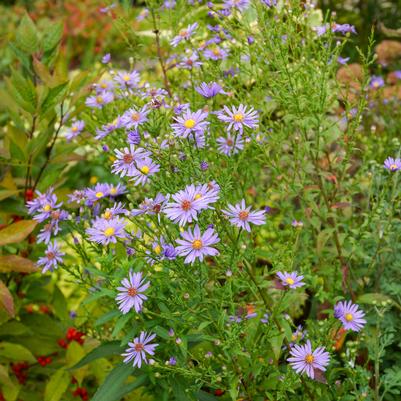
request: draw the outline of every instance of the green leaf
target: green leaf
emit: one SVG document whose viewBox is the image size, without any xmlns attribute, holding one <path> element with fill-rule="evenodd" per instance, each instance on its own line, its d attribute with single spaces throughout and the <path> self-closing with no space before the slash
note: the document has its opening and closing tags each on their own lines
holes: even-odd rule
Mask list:
<svg viewBox="0 0 401 401">
<path fill-rule="evenodd" d="M 100 289 L 100 290 L 93 293 L 84 300 L 82 304 L 85 305 L 90 303 L 101 298 L 106 296 L 112 298 L 116 297 L 115 296 L 115 292 L 111 290 L 104 288 Z"/>
<path fill-rule="evenodd" d="M 7 342 L 0 342 L 0 355 L 4 358 L 15 361 L 26 361 L 30 363 L 36 362 L 36 360 L 30 351 L 26 348 L 21 345 Z"/>
<path fill-rule="evenodd" d="M 119 341 L 115 341 L 111 342 L 105 343 L 94 349 L 85 356 L 75 365 L 69 369 L 77 369 L 97 359 L 107 357 L 114 355 L 120 355 L 124 349 L 120 345 Z"/>
<path fill-rule="evenodd" d="M 21 21 L 19 26 L 16 32 L 16 45 L 23 51 L 27 53 L 31 54 L 38 50 L 39 44 L 39 39 L 37 30 L 35 25 L 31 19 L 28 14 L 25 14 Z"/>
<path fill-rule="evenodd" d="M 57 102 L 64 96 L 66 87 L 67 87 L 68 83 L 69 82 L 65 82 L 61 84 L 50 89 L 47 95 L 40 106 L 43 113 L 46 113 L 50 108 L 54 107 Z"/>
<path fill-rule="evenodd" d="M 42 43 L 44 52 L 48 52 L 52 50 L 58 45 L 61 40 L 64 26 L 62 22 L 57 22 L 47 26 L 44 31 L 43 39 Z"/>
<path fill-rule="evenodd" d="M 0 272 L 3 273 L 13 272 L 26 273 L 32 273 L 38 271 L 38 269 L 33 261 L 16 255 L 7 255 L 5 256 L 0 256 Z M 0 233 L 1 235 L 1 230 Z"/>
<path fill-rule="evenodd" d="M 7 314 L 11 317 L 14 317 L 15 313 L 14 304 L 13 298 L 9 290 L 1 280 L 0 281 L 0 308 L 5 310 Z"/>
<path fill-rule="evenodd" d="M 113 330 L 112 335 L 111 333 L 112 338 L 115 338 L 125 326 L 132 317 L 130 314 L 126 314 L 118 318 Z"/>
<path fill-rule="evenodd" d="M 140 387 L 145 383 L 147 379 L 146 375 L 139 376 L 133 383 L 125 384 L 125 382 L 127 379 L 134 371 L 133 367 L 122 364 L 112 370 L 108 375 L 103 383 L 99 388 L 95 394 L 91 401 L 119 401 L 125 395 L 136 388 Z"/>
<path fill-rule="evenodd" d="M 35 88 L 31 80 L 23 77 L 19 71 L 13 70 L 11 78 L 8 82 L 10 83 L 12 88 L 17 94 L 18 98 L 16 99 L 21 106 L 27 111 L 32 113 L 35 111 L 37 103 L 37 97 Z"/>
<path fill-rule="evenodd" d="M 0 190 L 0 201 L 8 198 L 18 194 L 21 191 L 15 190 Z"/>
<path fill-rule="evenodd" d="M 33 220 L 21 220 L 6 227 L 0 231 L 0 246 L 13 243 L 18 243 L 22 241 L 33 231 L 37 224 L 37 222 Z"/>
<path fill-rule="evenodd" d="M 95 322 L 95 326 L 98 326 L 103 324 L 111 320 L 120 315 L 121 312 L 118 310 L 113 310 L 99 317 Z"/>
<path fill-rule="evenodd" d="M 64 369 L 60 369 L 52 376 L 46 386 L 45 391 L 44 401 L 59 401 L 67 389 L 70 381 L 69 375 Z"/>
<path fill-rule="evenodd" d="M 55 310 L 57 317 L 64 321 L 69 320 L 69 313 L 66 299 L 65 299 L 64 295 L 60 289 L 56 285 L 53 292 L 53 300 L 52 304 Z"/>
<path fill-rule="evenodd" d="M 375 304 L 375 303 L 379 304 L 383 302 L 388 302 L 393 303 L 392 299 L 388 296 L 384 294 L 378 293 L 368 293 L 366 294 L 360 295 L 357 299 L 357 303 L 366 304 Z"/>
</svg>

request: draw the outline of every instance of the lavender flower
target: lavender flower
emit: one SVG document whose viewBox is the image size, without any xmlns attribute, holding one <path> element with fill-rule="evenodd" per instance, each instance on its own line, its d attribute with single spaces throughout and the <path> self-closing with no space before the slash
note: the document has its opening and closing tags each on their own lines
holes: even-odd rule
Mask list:
<svg viewBox="0 0 401 401">
<path fill-rule="evenodd" d="M 334 24 L 332 27 L 332 32 L 336 33 L 340 33 L 344 35 L 348 33 L 358 34 L 357 33 L 355 27 L 349 24 Z"/>
<path fill-rule="evenodd" d="M 281 273 L 283 272 L 278 272 L 277 275 L 281 281 L 281 284 L 285 286 L 289 286 L 289 288 L 293 289 L 304 286 L 306 284 L 301 280 L 303 279 L 303 275 L 298 276 L 297 272 L 293 272 L 289 273 L 287 272 Z"/>
<path fill-rule="evenodd" d="M 122 239 L 127 237 L 124 229 L 126 224 L 121 218 L 117 217 L 112 219 L 98 218 L 93 222 L 93 226 L 87 229 L 86 232 L 89 236 L 89 240 L 103 245 L 107 245 L 110 243 L 116 243 L 118 238 Z"/>
<path fill-rule="evenodd" d="M 102 92 L 94 96 L 90 96 L 90 97 L 86 99 L 85 104 L 89 107 L 96 108 L 100 109 L 105 105 L 112 102 L 114 99 L 114 94 L 108 91 L 102 91 Z"/>
<path fill-rule="evenodd" d="M 111 61 L 111 57 L 110 53 L 105 54 L 102 58 L 102 60 L 101 60 L 103 64 L 107 64 Z"/>
<path fill-rule="evenodd" d="M 369 84 L 370 88 L 374 89 L 378 89 L 384 86 L 385 84 L 383 77 L 379 76 L 372 75 L 371 79 Z"/>
<path fill-rule="evenodd" d="M 176 47 L 180 42 L 184 40 L 188 40 L 192 35 L 194 33 L 198 26 L 198 23 L 195 22 L 194 24 L 190 25 L 185 29 L 180 30 L 178 35 L 173 38 L 170 43 L 173 47 Z"/>
<path fill-rule="evenodd" d="M 227 130 L 230 131 L 232 128 L 236 131 L 243 132 L 243 128 L 246 127 L 253 129 L 257 127 L 258 123 L 258 113 L 251 107 L 247 111 L 247 106 L 241 105 L 237 108 L 234 106 L 231 107 L 231 111 L 227 106 L 224 106 L 223 111 L 220 111 L 217 115 L 220 120 L 228 124 Z"/>
<path fill-rule="evenodd" d="M 222 48 L 220 47 L 216 47 L 212 49 L 208 49 L 204 50 L 203 54 L 206 59 L 208 59 L 216 61 L 226 59 L 228 56 L 228 52 Z"/>
<path fill-rule="evenodd" d="M 228 205 L 228 210 L 223 210 L 224 214 L 229 217 L 229 219 L 232 224 L 249 232 L 251 231 L 249 222 L 256 225 L 261 225 L 265 224 L 265 210 L 257 211 L 251 211 L 251 207 L 246 207 L 245 201 L 243 198 L 242 201 L 234 206 L 232 205 Z"/>
<path fill-rule="evenodd" d="M 133 307 L 137 313 L 141 312 L 143 303 L 143 301 L 147 300 L 147 296 L 142 294 L 147 290 L 151 283 L 145 281 L 143 277 L 141 272 L 135 273 L 131 271 L 129 273 L 129 277 L 125 278 L 121 281 L 122 287 L 116 287 L 119 292 L 116 298 L 120 311 L 124 314 L 128 313 Z"/>
<path fill-rule="evenodd" d="M 400 170 L 401 170 L 401 159 L 397 158 L 388 157 L 384 162 L 384 167 L 390 171 L 393 172 Z"/>
<path fill-rule="evenodd" d="M 85 191 L 85 195 L 88 201 L 93 202 L 95 202 L 109 195 L 109 189 L 110 191 L 108 184 L 104 183 L 97 183 L 94 188 L 87 188 Z"/>
<path fill-rule="evenodd" d="M 265 5 L 269 7 L 273 7 L 277 5 L 277 0 L 262 0 L 262 1 Z"/>
<path fill-rule="evenodd" d="M 52 271 L 58 267 L 58 263 L 62 263 L 63 262 L 63 258 L 62 257 L 66 254 L 62 252 L 61 252 L 58 245 L 56 241 L 55 240 L 53 244 L 50 243 L 47 248 L 44 257 L 40 257 L 37 262 L 38 267 L 39 266 L 43 266 L 42 273 L 46 273 L 48 271 Z"/>
<path fill-rule="evenodd" d="M 85 126 L 85 125 L 84 121 L 80 120 L 76 121 L 75 121 L 71 127 L 69 129 L 66 134 L 66 139 L 69 141 L 76 137 L 81 133 Z"/>
<path fill-rule="evenodd" d="M 213 228 L 208 228 L 202 235 L 198 225 L 195 225 L 193 232 L 190 228 L 188 231 L 181 233 L 182 239 L 177 239 L 177 243 L 181 245 L 176 248 L 179 255 L 185 257 L 184 263 L 194 263 L 195 260 L 198 259 L 202 262 L 205 256 L 209 255 L 214 256 L 220 253 L 214 248 L 211 246 L 221 241 L 218 237 Z"/>
<path fill-rule="evenodd" d="M 230 156 L 236 154 L 241 150 L 244 148 L 244 141 L 241 134 L 239 132 L 238 134 L 233 136 L 229 133 L 228 132 L 226 137 L 221 137 L 217 138 L 218 148 L 219 152 L 220 152 L 228 156 Z"/>
<path fill-rule="evenodd" d="M 136 165 L 137 169 L 134 170 L 132 176 L 133 177 L 132 181 L 134 181 L 135 185 L 145 185 L 148 181 L 151 176 L 160 171 L 160 165 L 154 163 L 150 158 L 146 158 L 137 161 Z"/>
<path fill-rule="evenodd" d="M 248 0 L 223 0 L 224 6 L 224 8 L 229 9 L 237 8 L 239 11 L 244 11 L 249 7 L 250 1 Z"/>
<path fill-rule="evenodd" d="M 158 344 L 149 344 L 156 336 L 156 334 L 150 334 L 142 331 L 139 336 L 132 341 L 128 343 L 129 348 L 121 355 L 125 357 L 124 363 L 127 363 L 134 359 L 133 366 L 140 368 L 143 362 L 148 365 L 147 355 L 145 354 L 154 355 L 154 351 Z"/>
<path fill-rule="evenodd" d="M 195 90 L 200 94 L 206 98 L 211 98 L 215 96 L 220 93 L 224 94 L 225 93 L 222 89 L 222 88 L 218 83 L 214 82 L 207 83 L 203 82 L 202 82 L 199 87 L 196 87 Z"/>
<path fill-rule="evenodd" d="M 351 330 L 357 332 L 361 330 L 366 323 L 366 321 L 364 318 L 365 314 L 361 309 L 360 311 L 358 305 L 354 304 L 350 301 L 346 302 L 340 302 L 334 306 L 334 316 L 342 322 L 343 326 L 346 330 Z"/>
<path fill-rule="evenodd" d="M 130 129 L 135 128 L 133 129 L 138 129 L 138 126 L 143 124 L 148 121 L 147 115 L 149 114 L 150 110 L 148 110 L 146 104 L 142 109 L 138 111 L 134 108 L 131 108 L 124 113 L 121 118 L 122 124 L 125 128 Z"/>
<path fill-rule="evenodd" d="M 124 72 L 118 72 L 114 78 L 114 79 L 122 90 L 127 89 L 131 89 L 137 87 L 140 81 L 140 76 L 138 72 L 136 71 L 128 72 L 122 71 Z"/>
<path fill-rule="evenodd" d="M 187 138 L 191 133 L 196 134 L 203 134 L 207 128 L 210 122 L 204 120 L 207 118 L 208 114 L 202 110 L 199 110 L 195 112 L 191 112 L 190 110 L 186 110 L 182 116 L 178 117 L 174 117 L 175 123 L 172 124 L 173 131 L 178 137 Z"/>
<path fill-rule="evenodd" d="M 184 56 L 181 61 L 178 65 L 179 67 L 190 70 L 194 68 L 199 68 L 203 63 L 199 60 L 199 56 L 197 52 L 194 52 L 189 55 Z"/>
<path fill-rule="evenodd" d="M 306 373 L 308 377 L 314 379 L 315 375 L 315 370 L 324 371 L 326 370 L 326 366 L 329 364 L 330 356 L 328 352 L 326 352 L 324 347 L 319 347 L 312 351 L 311 341 L 310 343 L 309 339 L 305 345 L 295 345 L 291 348 L 290 353 L 291 357 L 287 359 L 287 360 L 295 371 L 298 373 Z"/>
<path fill-rule="evenodd" d="M 130 148 L 126 147 L 121 150 L 114 150 L 117 157 L 112 166 L 112 172 L 115 174 L 119 174 L 122 178 L 126 175 L 130 177 L 134 175 L 137 170 L 136 162 L 143 160 L 151 155 L 150 152 L 140 147 L 136 148 L 132 143 L 129 147 Z"/>
</svg>

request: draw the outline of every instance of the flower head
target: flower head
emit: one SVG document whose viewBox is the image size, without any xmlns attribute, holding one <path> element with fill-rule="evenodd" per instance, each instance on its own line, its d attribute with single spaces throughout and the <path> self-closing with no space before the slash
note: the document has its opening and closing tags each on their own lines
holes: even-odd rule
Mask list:
<svg viewBox="0 0 401 401">
<path fill-rule="evenodd" d="M 388 157 L 385 161 L 384 163 L 384 167 L 390 171 L 393 172 L 400 170 L 401 170 L 401 159 L 397 158 Z"/>
<path fill-rule="evenodd" d="M 199 87 L 194 88 L 198 93 L 206 98 L 211 98 L 215 96 L 220 93 L 224 94 L 225 93 L 222 89 L 222 88 L 218 83 L 214 82 L 207 83 L 203 82 L 202 82 Z"/>
<path fill-rule="evenodd" d="M 231 107 L 231 111 L 226 105 L 217 115 L 220 120 L 228 124 L 227 130 L 229 131 L 233 129 L 242 133 L 245 126 L 246 127 L 253 129 L 257 127 L 259 119 L 258 118 L 258 113 L 251 106 L 248 110 L 246 106 L 240 104 L 238 108 L 234 106 Z"/>
<path fill-rule="evenodd" d="M 306 373 L 308 377 L 314 379 L 315 375 L 315 370 L 325 371 L 328 364 L 329 364 L 330 356 L 328 352 L 326 352 L 324 347 L 319 347 L 312 351 L 311 341 L 310 343 L 309 339 L 306 344 L 302 345 L 295 345 L 291 348 L 290 353 L 291 357 L 287 359 L 287 360 L 295 371 L 298 373 Z"/>
<path fill-rule="evenodd" d="M 154 351 L 158 344 L 149 344 L 156 336 L 156 334 L 150 334 L 142 331 L 139 336 L 132 341 L 128 343 L 129 348 L 121 355 L 125 357 L 124 363 L 127 363 L 133 360 L 133 366 L 140 368 L 143 361 L 146 365 L 149 363 L 147 359 L 147 354 L 154 355 Z"/>
<path fill-rule="evenodd" d="M 118 217 L 109 219 L 101 218 L 98 217 L 93 223 L 93 226 L 87 229 L 86 232 L 89 236 L 89 240 L 103 245 L 107 245 L 110 243 L 116 243 L 118 238 L 122 239 L 126 238 L 125 227 L 126 224 L 123 219 Z"/>
<path fill-rule="evenodd" d="M 383 77 L 374 75 L 371 78 L 370 82 L 369 84 L 370 88 L 374 89 L 378 89 L 384 86 L 385 84 Z"/>
<path fill-rule="evenodd" d="M 128 313 L 133 307 L 137 313 L 141 312 L 142 307 L 143 303 L 147 298 L 143 293 L 147 290 L 151 283 L 145 281 L 141 272 L 134 273 L 130 270 L 128 278 L 124 278 L 121 282 L 122 286 L 116 288 L 119 292 L 116 298 L 120 311 L 124 314 Z"/>
<path fill-rule="evenodd" d="M 124 127 L 128 129 L 137 129 L 139 125 L 141 125 L 148 121 L 147 115 L 148 115 L 150 111 L 147 107 L 146 105 L 139 110 L 134 109 L 136 108 L 131 108 L 126 111 L 122 116 L 121 120 Z"/>
<path fill-rule="evenodd" d="M 84 121 L 80 120 L 76 120 L 68 130 L 66 134 L 66 139 L 69 141 L 76 137 L 81 133 L 85 126 L 85 125 Z"/>
<path fill-rule="evenodd" d="M 133 176 L 137 170 L 137 163 L 149 157 L 151 154 L 150 152 L 140 147 L 136 147 L 131 144 L 131 145 L 120 150 L 114 150 L 117 157 L 112 166 L 112 172 L 115 174 L 119 174 L 122 178 L 126 175 L 129 177 Z"/>
<path fill-rule="evenodd" d="M 265 210 L 257 211 L 252 211 L 250 206 L 246 207 L 245 201 L 243 198 L 242 201 L 234 206 L 232 205 L 228 205 L 228 210 L 223 210 L 224 214 L 229 217 L 229 219 L 232 224 L 249 232 L 251 231 L 250 227 L 250 223 L 257 225 L 261 225 L 265 224 Z"/>
<path fill-rule="evenodd" d="M 239 132 L 238 134 L 233 136 L 229 133 L 228 132 L 226 137 L 221 137 L 217 138 L 218 148 L 219 152 L 220 152 L 228 156 L 230 156 L 236 154 L 241 150 L 244 148 L 244 141 L 241 134 Z"/>
<path fill-rule="evenodd" d="M 42 273 L 44 273 L 48 271 L 52 271 L 58 267 L 58 263 L 62 263 L 63 259 L 62 257 L 66 254 L 62 252 L 61 252 L 58 245 L 56 241 L 53 242 L 55 243 L 50 243 L 47 248 L 45 252 L 45 256 L 38 259 L 37 264 L 39 266 L 43 266 Z"/>
<path fill-rule="evenodd" d="M 188 28 L 185 28 L 179 31 L 178 35 L 173 38 L 170 43 L 174 47 L 176 47 L 181 41 L 189 39 L 198 27 L 198 23 L 195 22 L 194 24 L 191 24 L 186 27 Z"/>
<path fill-rule="evenodd" d="M 177 137 L 187 138 L 191 133 L 196 134 L 203 134 L 207 128 L 210 122 L 204 120 L 208 117 L 208 113 L 201 110 L 194 112 L 189 111 L 191 110 L 186 110 L 183 115 L 178 117 L 174 117 L 175 122 L 172 125 L 173 130 Z"/>
<path fill-rule="evenodd" d="M 342 322 L 343 326 L 346 330 L 351 330 L 357 332 L 361 330 L 366 323 L 366 321 L 364 318 L 365 314 L 361 309 L 360 311 L 358 305 L 354 304 L 350 301 L 346 302 L 340 302 L 334 306 L 334 316 Z"/>
<path fill-rule="evenodd" d="M 160 165 L 155 163 L 149 158 L 143 158 L 145 159 L 138 160 L 136 164 L 136 168 L 132 175 L 132 181 L 134 181 L 135 185 L 145 185 L 148 181 L 151 176 L 160 171 Z"/>
<path fill-rule="evenodd" d="M 136 88 L 138 85 L 140 81 L 140 76 L 138 72 L 136 71 L 129 72 L 125 71 L 121 71 L 123 72 L 118 72 L 114 78 L 114 79 L 122 90 Z"/>
<path fill-rule="evenodd" d="M 112 102 L 114 99 L 113 93 L 112 93 L 108 91 L 103 91 L 93 96 L 88 97 L 85 102 L 85 104 L 89 107 L 96 108 L 100 109 L 105 105 Z"/>
<path fill-rule="evenodd" d="M 195 225 L 193 232 L 190 228 L 188 231 L 181 233 L 182 239 L 177 239 L 177 243 L 180 245 L 176 249 L 179 255 L 185 257 L 184 263 L 193 263 L 197 259 L 203 261 L 204 257 L 208 255 L 213 256 L 220 254 L 217 250 L 211 246 L 221 241 L 218 237 L 213 228 L 208 228 L 202 235 L 198 225 Z"/>
<path fill-rule="evenodd" d="M 289 288 L 293 289 L 304 286 L 306 284 L 301 280 L 303 279 L 303 275 L 298 276 L 297 272 L 290 272 L 292 273 L 284 272 L 278 272 L 277 275 L 280 280 L 281 280 L 281 284 L 284 286 L 288 286 Z"/>
<path fill-rule="evenodd" d="M 216 46 L 215 48 L 209 49 L 204 50 L 203 54 L 206 59 L 208 59 L 216 61 L 225 59 L 228 57 L 228 53 L 225 49 Z"/>
</svg>

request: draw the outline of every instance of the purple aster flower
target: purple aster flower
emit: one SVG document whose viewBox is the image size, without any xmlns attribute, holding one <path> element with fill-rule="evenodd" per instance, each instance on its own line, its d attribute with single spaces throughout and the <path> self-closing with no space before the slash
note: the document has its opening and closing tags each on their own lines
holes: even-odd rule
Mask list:
<svg viewBox="0 0 401 401">
<path fill-rule="evenodd" d="M 97 94 L 99 94 L 103 92 L 103 91 L 107 91 L 112 92 L 114 89 L 114 83 L 111 81 L 106 80 L 102 80 L 100 83 L 96 84 L 94 84 L 94 88 L 95 88 Z"/>
<path fill-rule="evenodd" d="M 111 61 L 111 57 L 110 53 L 105 54 L 102 58 L 102 62 L 103 64 L 107 64 Z"/>
<path fill-rule="evenodd" d="M 132 143 L 129 147 L 130 148 L 126 147 L 121 150 L 115 150 L 117 158 L 114 162 L 112 166 L 112 172 L 115 174 L 119 174 L 122 178 L 126 175 L 130 177 L 134 175 L 137 170 L 136 163 L 137 162 L 149 157 L 151 154 L 150 152 L 140 147 L 136 148 Z"/>
<path fill-rule="evenodd" d="M 174 0 L 164 0 L 163 4 L 163 8 L 168 9 L 174 9 L 176 5 L 176 1 Z"/>
<path fill-rule="evenodd" d="M 63 262 L 63 258 L 62 257 L 66 254 L 59 250 L 59 246 L 55 240 L 53 244 L 50 243 L 47 248 L 45 254 L 45 256 L 38 259 L 37 264 L 39 266 L 43 266 L 42 273 L 46 273 L 48 271 L 52 271 L 58 267 L 58 263 L 62 263 Z"/>
<path fill-rule="evenodd" d="M 88 201 L 91 202 L 96 202 L 96 201 L 108 196 L 109 194 L 109 188 L 108 184 L 104 183 L 97 183 L 94 188 L 87 188 L 85 191 L 85 195 Z"/>
<path fill-rule="evenodd" d="M 349 24 L 334 24 L 332 27 L 332 32 L 337 33 L 337 32 L 342 34 L 344 35 L 348 33 L 358 34 L 357 33 L 355 27 Z"/>
<path fill-rule="evenodd" d="M 273 7 L 277 5 L 277 0 L 262 0 L 262 1 L 265 5 L 269 7 Z"/>
<path fill-rule="evenodd" d="M 393 72 L 393 76 L 397 79 L 401 80 L 401 70 L 397 70 Z"/>
<path fill-rule="evenodd" d="M 114 78 L 114 79 L 122 90 L 136 88 L 138 85 L 140 81 L 140 76 L 138 72 L 134 71 L 130 72 L 122 71 L 123 72 L 118 72 Z"/>
<path fill-rule="evenodd" d="M 137 145 L 141 142 L 141 138 L 140 134 L 138 130 L 132 130 L 127 132 L 127 142 L 130 144 Z"/>
<path fill-rule="evenodd" d="M 129 277 L 125 278 L 121 281 L 122 287 L 116 287 L 119 292 L 116 298 L 120 311 L 124 314 L 128 313 L 133 307 L 137 313 L 141 313 L 143 302 L 148 299 L 143 293 L 147 290 L 151 283 L 145 281 L 141 272 L 135 273 L 131 271 L 129 273 Z"/>
<path fill-rule="evenodd" d="M 224 8 L 229 9 L 237 8 L 239 11 L 244 11 L 249 7 L 250 1 L 248 0 L 223 0 Z"/>
<path fill-rule="evenodd" d="M 260 320 L 261 323 L 263 324 L 267 324 L 269 320 L 269 315 L 268 313 L 264 313 L 263 317 Z"/>
<path fill-rule="evenodd" d="M 34 214 L 44 207 L 44 206 L 50 202 L 52 202 L 53 196 L 53 188 L 50 188 L 47 192 L 42 194 L 40 191 L 36 190 L 35 192 L 37 196 L 36 198 L 32 200 L 27 202 L 26 206 L 30 215 Z"/>
<path fill-rule="evenodd" d="M 96 108 L 100 109 L 105 105 L 112 102 L 114 99 L 114 94 L 108 91 L 103 91 L 95 96 L 91 96 L 86 99 L 85 104 L 89 107 Z"/>
<path fill-rule="evenodd" d="M 220 152 L 228 156 L 230 156 L 237 153 L 244 148 L 244 141 L 241 134 L 240 133 L 236 135 L 232 136 L 229 132 L 226 137 L 221 137 L 217 138 L 218 148 L 219 152 Z"/>
<path fill-rule="evenodd" d="M 184 138 L 187 138 L 191 133 L 196 134 L 203 134 L 207 128 L 210 122 L 204 120 L 208 117 L 208 113 L 201 110 L 194 112 L 189 111 L 191 110 L 186 110 L 183 115 L 178 117 L 173 117 L 176 122 L 171 125 L 176 136 Z"/>
<path fill-rule="evenodd" d="M 114 131 L 122 127 L 122 122 L 121 117 L 118 116 L 116 119 L 111 122 L 104 125 L 99 129 L 98 127 L 96 130 L 96 134 L 95 139 L 102 139 Z"/>
<path fill-rule="evenodd" d="M 302 221 L 298 221 L 294 219 L 291 224 L 294 228 L 302 228 L 304 225 Z"/>
<path fill-rule="evenodd" d="M 41 223 L 48 219 L 53 217 L 57 220 L 58 219 L 60 215 L 58 211 L 58 210 L 62 205 L 62 203 L 57 203 L 57 199 L 56 195 L 49 192 L 47 197 L 46 200 L 36 212 L 37 214 L 33 215 L 33 219 Z M 67 218 L 68 214 L 65 216 L 64 220 Z"/>
<path fill-rule="evenodd" d="M 220 120 L 228 124 L 227 130 L 230 131 L 232 128 L 236 131 L 243 132 L 244 126 L 253 129 L 257 127 L 258 123 L 258 113 L 251 107 L 247 111 L 247 106 L 241 105 L 237 108 L 234 106 L 231 107 L 231 111 L 227 106 L 224 106 L 223 110 L 217 113 L 217 115 Z"/>
<path fill-rule="evenodd" d="M 252 211 L 250 206 L 246 207 L 245 201 L 243 198 L 242 201 L 234 206 L 232 205 L 228 205 L 228 210 L 223 210 L 224 214 L 229 217 L 229 219 L 232 224 L 249 232 L 251 231 L 249 222 L 256 225 L 261 225 L 265 224 L 265 210 L 257 211 Z"/>
<path fill-rule="evenodd" d="M 173 47 L 176 47 L 181 41 L 189 39 L 198 27 L 198 23 L 195 22 L 194 24 L 190 24 L 187 28 L 180 30 L 178 35 L 173 38 L 170 43 Z"/>
<path fill-rule="evenodd" d="M 247 37 L 247 41 L 249 45 L 252 45 L 255 41 L 254 37 L 250 35 L 250 36 Z"/>
<path fill-rule="evenodd" d="M 311 341 L 310 343 L 309 339 L 305 345 L 295 345 L 291 348 L 290 353 L 291 357 L 287 359 L 287 360 L 295 371 L 298 373 L 306 373 L 308 377 L 314 379 L 315 375 L 315 370 L 324 371 L 326 370 L 326 366 L 329 364 L 330 356 L 324 347 L 319 347 L 312 351 Z"/>
<path fill-rule="evenodd" d="M 401 159 L 397 158 L 388 157 L 384 162 L 384 167 L 390 171 L 394 172 L 400 170 L 401 170 Z"/>
<path fill-rule="evenodd" d="M 68 130 L 66 134 L 66 137 L 67 141 L 70 141 L 81 133 L 85 126 L 85 125 L 84 121 L 80 120 L 77 121 L 76 120 Z"/>
<path fill-rule="evenodd" d="M 292 333 L 290 346 L 292 346 L 297 342 L 298 342 L 304 338 L 306 334 L 306 330 L 303 330 L 303 326 L 301 325 L 299 325 L 296 330 Z"/>
<path fill-rule="evenodd" d="M 350 301 L 347 302 L 340 302 L 335 305 L 334 310 L 334 316 L 342 322 L 343 326 L 346 330 L 350 330 L 358 332 L 363 328 L 367 321 L 364 319 L 365 313 L 361 310 L 359 310 L 359 306 L 356 304 L 354 304 Z"/>
<path fill-rule="evenodd" d="M 160 193 L 158 193 L 155 198 L 154 200 L 150 198 L 145 198 L 145 200 L 139 205 L 139 209 L 135 209 L 130 212 L 134 216 L 140 215 L 144 214 L 151 215 L 159 214 L 164 209 L 164 205 L 167 199 Z"/>
<path fill-rule="evenodd" d="M 216 46 L 212 49 L 208 49 L 204 50 L 203 54 L 206 59 L 215 60 L 213 61 L 223 60 L 227 58 L 228 57 L 228 53 L 225 49 Z"/>
<path fill-rule="evenodd" d="M 215 96 L 220 93 L 225 94 L 225 93 L 222 89 L 222 88 L 218 83 L 214 82 L 206 83 L 204 82 L 200 84 L 200 86 L 195 88 L 196 91 L 200 94 L 206 98 L 211 98 Z"/>
<path fill-rule="evenodd" d="M 145 9 L 141 10 L 139 14 L 136 18 L 136 19 L 138 22 L 142 21 L 146 18 L 147 18 L 149 14 L 149 10 L 147 8 L 143 8 Z"/>
<path fill-rule="evenodd" d="M 325 34 L 327 31 L 329 27 L 328 24 L 325 24 L 321 26 L 317 26 L 313 28 L 317 34 L 318 38 L 319 37 Z"/>
<path fill-rule="evenodd" d="M 37 242 L 40 243 L 44 242 L 43 243 L 47 244 L 50 242 L 53 231 L 53 227 L 51 223 L 47 223 L 49 224 L 45 224 L 43 228 L 40 231 L 37 237 Z"/>
<path fill-rule="evenodd" d="M 177 362 L 175 357 L 171 357 L 168 362 L 169 365 L 174 366 L 175 366 Z"/>
<path fill-rule="evenodd" d="M 112 218 L 121 214 L 126 215 L 128 212 L 128 210 L 124 208 L 124 205 L 119 202 L 117 203 L 116 203 L 110 208 L 106 208 L 102 215 L 102 217 L 106 219 L 106 220 L 110 220 Z"/>
<path fill-rule="evenodd" d="M 142 331 L 139 336 L 132 341 L 128 343 L 129 349 L 128 347 L 125 352 L 121 355 L 125 357 L 124 362 L 125 364 L 133 360 L 133 366 L 140 368 L 143 361 L 146 365 L 149 363 L 145 354 L 154 355 L 154 351 L 158 344 L 149 344 L 156 336 L 156 334 L 150 334 Z"/>
<path fill-rule="evenodd" d="M 190 228 L 188 231 L 181 233 L 182 239 L 177 239 L 176 242 L 180 245 L 176 248 L 179 255 L 185 257 L 184 263 L 194 263 L 195 260 L 198 259 L 202 262 L 205 256 L 209 255 L 214 256 L 219 254 L 218 250 L 217 250 L 211 246 L 221 241 L 216 234 L 213 228 L 208 228 L 202 235 L 198 225 L 195 225 L 193 232 Z"/>
<path fill-rule="evenodd" d="M 155 174 L 160 171 L 160 165 L 155 163 L 149 158 L 137 160 L 136 165 L 137 168 L 133 171 L 132 176 L 132 181 L 134 181 L 135 185 L 144 185 L 148 182 L 149 178 Z"/>
<path fill-rule="evenodd" d="M 149 114 L 150 110 L 148 110 L 146 104 L 142 109 L 138 111 L 134 108 L 131 108 L 124 113 L 121 118 L 122 124 L 125 128 L 130 129 L 138 129 L 138 126 L 143 124 L 148 121 L 147 115 Z"/>
<path fill-rule="evenodd" d="M 342 65 L 343 65 L 347 64 L 350 59 L 350 57 L 348 57 L 344 58 L 340 56 L 337 58 L 337 62 Z"/>
<path fill-rule="evenodd" d="M 385 84 L 383 77 L 379 76 L 372 75 L 371 79 L 369 84 L 370 88 L 374 89 L 378 89 L 384 86 Z"/>
<path fill-rule="evenodd" d="M 93 223 L 92 227 L 85 230 L 89 237 L 89 240 L 103 245 L 107 245 L 110 243 L 116 243 L 118 238 L 122 239 L 126 238 L 125 228 L 126 224 L 123 219 L 118 217 L 110 219 L 100 218 L 98 217 Z"/>
<path fill-rule="evenodd" d="M 108 192 L 110 196 L 114 198 L 115 197 L 119 196 L 127 192 L 125 185 L 119 183 L 116 185 L 110 184 L 106 184 L 106 185 L 108 188 Z"/>
<path fill-rule="evenodd" d="M 306 284 L 302 282 L 303 276 L 302 274 L 298 276 L 297 272 L 293 272 L 289 273 L 287 272 L 281 273 L 283 272 L 278 272 L 277 275 L 281 281 L 282 286 L 289 286 L 289 288 L 293 289 L 304 286 Z"/>
<path fill-rule="evenodd" d="M 209 165 L 206 161 L 202 161 L 200 164 L 200 168 L 203 172 L 204 171 L 208 170 L 209 166 Z"/>
<path fill-rule="evenodd" d="M 184 56 L 178 65 L 180 67 L 191 70 L 191 69 L 195 68 L 199 68 L 203 63 L 199 60 L 199 56 L 197 52 L 194 52 L 189 55 Z"/>
</svg>

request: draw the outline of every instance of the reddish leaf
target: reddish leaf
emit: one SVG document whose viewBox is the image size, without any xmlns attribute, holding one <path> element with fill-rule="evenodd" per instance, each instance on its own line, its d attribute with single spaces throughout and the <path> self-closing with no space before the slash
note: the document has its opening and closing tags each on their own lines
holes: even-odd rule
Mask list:
<svg viewBox="0 0 401 401">
<path fill-rule="evenodd" d="M 35 263 L 28 259 L 15 255 L 8 255 L 4 256 L 0 256 L 0 272 L 4 273 L 11 272 L 29 273 L 36 272 L 38 269 L 35 264 Z"/>
<path fill-rule="evenodd" d="M 17 222 L 10 225 L 0 231 L 0 246 L 13 243 L 17 243 L 23 241 L 33 230 L 37 226 L 37 222 L 33 220 L 24 220 Z"/>
<path fill-rule="evenodd" d="M 14 311 L 14 305 L 13 298 L 10 292 L 3 282 L 1 280 L 0 282 L 0 305 L 7 313 L 10 317 L 14 317 L 15 312 Z"/>
</svg>

